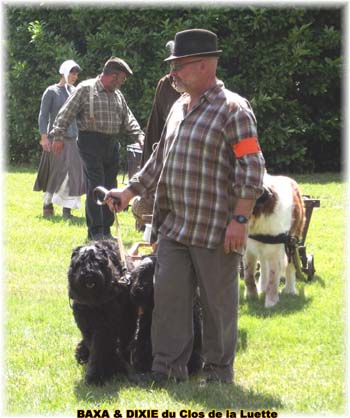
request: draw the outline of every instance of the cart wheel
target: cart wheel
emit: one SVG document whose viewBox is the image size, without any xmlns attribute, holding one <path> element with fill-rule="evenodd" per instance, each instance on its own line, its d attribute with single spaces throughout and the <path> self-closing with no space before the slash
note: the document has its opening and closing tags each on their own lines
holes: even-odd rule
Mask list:
<svg viewBox="0 0 350 418">
<path fill-rule="evenodd" d="M 239 275 L 241 280 L 244 280 L 244 264 L 243 260 L 241 260 L 240 265 L 239 271 Z"/>
<path fill-rule="evenodd" d="M 314 258 L 313 254 L 307 256 L 307 273 L 308 281 L 310 281 L 313 279 L 315 271 L 316 271 L 314 265 Z"/>
</svg>

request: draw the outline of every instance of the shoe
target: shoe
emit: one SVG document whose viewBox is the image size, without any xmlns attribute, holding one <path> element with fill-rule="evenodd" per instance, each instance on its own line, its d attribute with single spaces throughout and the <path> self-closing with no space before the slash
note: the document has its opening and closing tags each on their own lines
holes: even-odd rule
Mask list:
<svg viewBox="0 0 350 418">
<path fill-rule="evenodd" d="M 208 377 L 201 378 L 199 382 L 199 386 L 200 388 L 204 388 L 211 384 L 224 384 L 228 385 L 233 383 L 233 381 L 231 380 L 221 379 L 217 377 L 210 376 L 206 376 Z"/>
<path fill-rule="evenodd" d="M 43 207 L 43 217 L 45 218 L 49 218 L 53 216 L 54 214 L 54 210 L 52 202 L 51 204 L 45 205 Z"/>
<path fill-rule="evenodd" d="M 178 379 L 173 376 L 169 376 L 163 373 L 159 372 L 151 372 L 149 373 L 142 373 L 131 376 L 129 378 L 130 381 L 140 386 L 147 386 L 164 387 L 171 383 L 178 383 L 182 381 L 181 379 Z"/>
<path fill-rule="evenodd" d="M 73 215 L 71 213 L 71 209 L 69 208 L 64 207 L 62 211 L 63 220 L 64 219 L 72 219 L 73 217 Z"/>
</svg>

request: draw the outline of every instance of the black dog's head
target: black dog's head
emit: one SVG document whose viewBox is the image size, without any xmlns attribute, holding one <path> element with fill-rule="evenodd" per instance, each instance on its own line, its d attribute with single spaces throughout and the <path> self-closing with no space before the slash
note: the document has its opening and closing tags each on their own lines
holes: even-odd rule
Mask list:
<svg viewBox="0 0 350 418">
<path fill-rule="evenodd" d="M 68 273 L 68 283 L 69 297 L 80 303 L 97 306 L 101 305 L 118 296 L 126 292 L 127 286 L 122 279 L 124 273 L 120 262 L 118 246 L 114 242 L 105 240 L 106 241 L 96 241 L 84 246 L 80 246 L 74 249 L 71 256 L 71 260 Z"/>
<path fill-rule="evenodd" d="M 133 304 L 140 307 L 144 307 L 153 308 L 153 279 L 155 268 L 156 260 L 156 256 L 148 256 L 143 259 L 140 263 L 131 273 L 131 286 L 130 293 Z"/>
</svg>

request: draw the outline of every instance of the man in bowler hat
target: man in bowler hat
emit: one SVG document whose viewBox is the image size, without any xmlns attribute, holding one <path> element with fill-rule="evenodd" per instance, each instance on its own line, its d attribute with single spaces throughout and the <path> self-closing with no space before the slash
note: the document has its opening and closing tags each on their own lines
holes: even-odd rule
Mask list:
<svg viewBox="0 0 350 418">
<path fill-rule="evenodd" d="M 122 191 L 117 189 L 108 192 L 107 202 L 112 209 L 115 204 L 110 197 L 118 196 L 122 203 L 115 209 L 122 210 L 133 196 L 142 194 L 156 186 L 155 204 L 153 213 L 152 242 L 158 241 L 154 293 L 155 304 L 152 326 L 153 361 L 152 372 L 148 379 L 161 384 L 171 381 L 182 381 L 188 379 L 187 364 L 192 350 L 193 336 L 192 316 L 193 294 L 198 284 L 203 315 L 203 373 L 201 384 L 205 385 L 211 382 L 232 383 L 234 376 L 233 367 L 237 341 L 238 291 L 238 272 L 247 237 L 247 222 L 252 212 L 255 201 L 261 194 L 264 169 L 264 159 L 259 146 L 255 116 L 247 100 L 228 90 L 216 77 L 218 58 L 222 51 L 217 48 L 217 36 L 212 32 L 201 29 L 191 29 L 176 33 L 173 52 L 165 61 L 170 63 L 171 74 L 177 90 L 183 93 L 172 107 L 157 148 L 144 167 L 131 180 L 127 188 Z"/>
<path fill-rule="evenodd" d="M 111 57 L 105 64 L 101 75 L 96 78 L 86 80 L 79 84 L 76 90 L 67 101 L 58 114 L 53 126 L 54 141 L 53 146 L 54 153 L 60 154 L 63 146 L 62 139 L 71 121 L 76 117 L 79 129 L 78 140 L 78 147 L 83 162 L 85 175 L 87 182 L 87 193 L 85 209 L 88 232 L 88 239 L 93 240 L 109 239 L 113 238 L 110 229 L 114 221 L 114 216 L 107 207 L 98 206 L 94 200 L 93 195 L 94 187 L 103 186 L 109 189 L 117 186 L 117 180 L 119 157 L 119 144 L 117 140 L 117 135 L 122 129 L 130 137 L 132 142 L 136 141 L 143 145 L 144 134 L 133 114 L 129 108 L 123 95 L 119 89 L 129 76 L 134 73 L 125 61 L 117 57 Z"/>
</svg>

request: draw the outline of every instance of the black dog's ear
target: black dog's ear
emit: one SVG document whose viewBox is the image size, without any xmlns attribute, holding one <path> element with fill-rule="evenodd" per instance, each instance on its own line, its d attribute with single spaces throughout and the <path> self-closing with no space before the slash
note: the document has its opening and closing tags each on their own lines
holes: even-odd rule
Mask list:
<svg viewBox="0 0 350 418">
<path fill-rule="evenodd" d="M 121 265 L 120 260 L 120 254 L 118 245 L 114 242 L 110 240 L 105 240 L 99 242 L 100 247 L 104 254 L 106 254 L 107 259 L 111 260 L 112 262 L 116 267 Z"/>
<path fill-rule="evenodd" d="M 72 259 L 76 257 L 80 251 L 80 249 L 84 246 L 79 246 L 77 247 L 72 251 L 71 258 Z"/>
<path fill-rule="evenodd" d="M 102 247 L 100 250 L 100 255 L 102 260 L 101 261 L 107 265 L 108 265 L 109 255 L 107 250 L 106 252 L 106 249 Z"/>
<path fill-rule="evenodd" d="M 121 264 L 119 256 L 119 252 L 114 252 L 110 254 L 110 258 L 113 264 L 117 267 L 117 266 L 121 266 Z"/>
<path fill-rule="evenodd" d="M 110 240 L 105 240 L 100 242 L 101 247 L 108 251 L 109 256 L 112 254 L 119 254 L 119 250 L 118 245 L 114 242 Z"/>
</svg>

